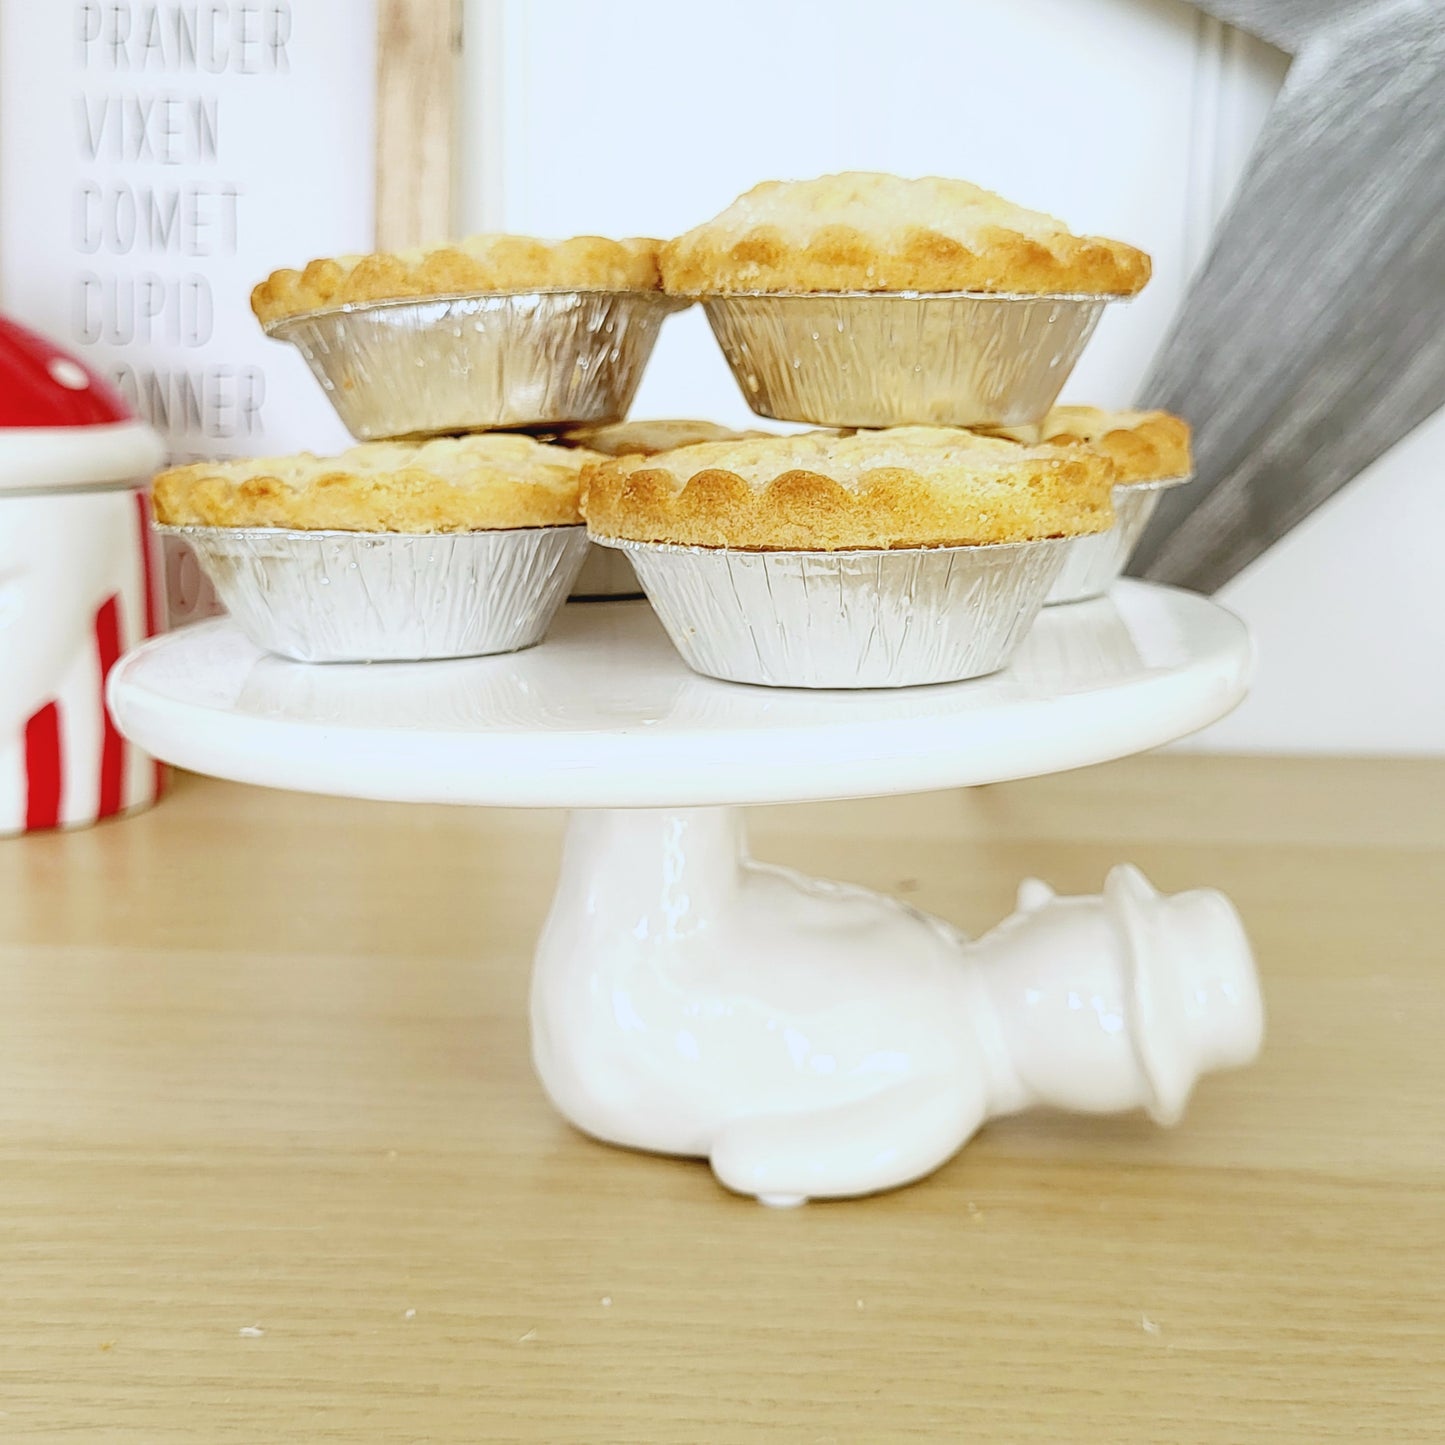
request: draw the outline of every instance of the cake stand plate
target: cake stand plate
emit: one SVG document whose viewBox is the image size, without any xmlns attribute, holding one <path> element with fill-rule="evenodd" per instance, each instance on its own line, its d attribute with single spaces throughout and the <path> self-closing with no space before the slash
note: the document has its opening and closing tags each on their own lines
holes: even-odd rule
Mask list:
<svg viewBox="0 0 1445 1445">
<path fill-rule="evenodd" d="M 355 665 L 297 664 L 260 652 L 225 619 L 197 625 L 144 645 L 117 666 L 110 695 L 119 725 L 137 743 L 176 765 L 253 784 L 392 801 L 579 808 L 664 807 L 806 801 L 921 791 L 1043 774 L 1131 754 L 1190 733 L 1228 712 L 1244 693 L 1253 654 L 1244 625 L 1224 609 L 1193 594 L 1124 581 L 1106 599 L 1043 611 L 1009 670 L 967 683 L 862 692 L 785 690 L 721 683 L 688 670 L 643 601 L 565 606 L 543 646 L 510 655 L 447 662 Z"/>
<path fill-rule="evenodd" d="M 1196 595 L 1123 581 L 1104 599 L 1044 611 L 1006 672 L 961 684 L 869 692 L 780 690 L 720 683 L 689 672 L 642 601 L 567 606 L 541 647 L 500 657 L 417 664 L 305 665 L 262 654 L 227 620 L 202 623 L 142 645 L 113 670 L 109 696 L 120 730 L 154 755 L 186 768 L 261 785 L 384 800 L 573 808 L 558 888 L 536 957 L 532 998 L 534 1057 L 545 1088 L 565 1116 L 597 1138 L 654 1151 L 706 1156 L 725 1185 L 777 1204 L 889 1188 L 936 1169 L 990 1116 L 1041 1102 L 1091 1110 L 1143 1106 L 1172 1123 L 1199 1073 L 1247 1061 L 1259 1047 L 1263 1018 L 1248 946 L 1228 900 L 1204 890 L 1162 898 L 1130 867 L 1115 868 L 1099 897 L 1057 898 L 1037 879 L 1022 885 L 1019 912 L 976 943 L 894 899 L 751 861 L 737 805 L 874 796 L 1028 777 L 1123 756 L 1190 733 L 1228 712 L 1244 693 L 1253 659 L 1246 629 L 1231 613 Z"/>
</svg>

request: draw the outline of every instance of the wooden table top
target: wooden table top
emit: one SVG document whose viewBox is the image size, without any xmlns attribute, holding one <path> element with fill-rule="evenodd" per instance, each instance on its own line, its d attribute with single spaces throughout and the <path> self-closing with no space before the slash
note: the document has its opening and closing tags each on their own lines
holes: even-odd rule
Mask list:
<svg viewBox="0 0 1445 1445">
<path fill-rule="evenodd" d="M 1132 859 L 1163 889 L 1216 884 L 1236 899 L 1256 944 L 1271 1015 L 1265 1058 L 1252 1070 L 1205 1081 L 1177 1131 L 1142 1120 L 1031 1115 L 995 1123 L 933 1179 L 885 1197 L 778 1213 L 720 1191 L 704 1164 L 613 1151 L 576 1134 L 552 1113 L 529 1069 L 525 1007 L 529 952 L 546 905 L 560 842 L 559 815 L 361 804 L 185 779 L 154 813 L 83 832 L 0 843 L 0 1439 L 93 1442 L 447 1441 L 1442 1441 L 1445 1430 L 1445 763 L 1229 760 L 1170 755 L 963 793 L 758 811 L 753 836 L 758 855 L 893 890 L 977 932 L 1009 910 L 1018 878 L 1036 871 L 1065 891 L 1096 891 L 1109 864 Z"/>
</svg>

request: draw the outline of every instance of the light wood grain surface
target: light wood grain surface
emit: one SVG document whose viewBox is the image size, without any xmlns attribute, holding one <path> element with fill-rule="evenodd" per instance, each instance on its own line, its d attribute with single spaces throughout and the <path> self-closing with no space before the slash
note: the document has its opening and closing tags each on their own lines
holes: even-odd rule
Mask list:
<svg viewBox="0 0 1445 1445">
<path fill-rule="evenodd" d="M 1221 759 L 1171 756 L 960 794 L 759 811 L 753 829 L 759 855 L 898 891 L 976 931 L 1008 910 L 1018 877 L 1036 870 L 1067 891 L 1095 890 L 1109 863 L 1132 858 L 1163 888 L 1217 884 L 1238 902 L 1258 949 L 1271 1016 L 1266 1056 L 1254 1070 L 1206 1081 L 1181 1128 L 1037 1115 L 996 1123 L 932 1180 L 873 1200 L 774 1213 L 719 1191 L 704 1165 L 612 1151 L 575 1134 L 550 1112 L 529 1069 L 524 1008 L 529 950 L 544 911 L 561 835 L 558 815 L 397 807 L 293 796 L 187 779 L 156 812 L 89 831 L 0 843 L 0 1439 L 92 1442 L 449 1441 L 1445 1441 L 1445 764 Z"/>
<path fill-rule="evenodd" d="M 382 251 L 437 244 L 452 238 L 455 193 L 457 72 L 462 30 L 462 0 L 377 0 L 377 47 L 375 141 L 375 245 Z"/>
</svg>

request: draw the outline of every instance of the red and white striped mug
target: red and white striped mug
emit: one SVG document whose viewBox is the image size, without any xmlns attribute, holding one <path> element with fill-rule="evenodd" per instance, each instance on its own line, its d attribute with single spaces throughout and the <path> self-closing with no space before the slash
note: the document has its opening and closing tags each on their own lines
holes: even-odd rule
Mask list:
<svg viewBox="0 0 1445 1445">
<path fill-rule="evenodd" d="M 163 616 L 161 584 L 144 480 L 161 459 L 162 447 L 154 432 L 129 416 L 119 398 L 75 361 L 42 339 L 0 318 L 0 835 L 87 824 L 154 803 L 164 785 L 159 764 L 123 740 L 105 706 L 104 689 L 108 672 L 124 651 L 161 629 Z"/>
</svg>

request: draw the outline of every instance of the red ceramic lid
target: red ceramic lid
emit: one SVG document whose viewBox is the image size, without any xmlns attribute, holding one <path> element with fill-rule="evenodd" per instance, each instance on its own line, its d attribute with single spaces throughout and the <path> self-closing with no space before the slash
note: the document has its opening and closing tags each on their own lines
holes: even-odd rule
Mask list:
<svg viewBox="0 0 1445 1445">
<path fill-rule="evenodd" d="M 6 318 L 0 316 L 0 493 L 109 486 L 147 477 L 164 459 L 164 447 L 153 429 L 133 417 L 120 395 L 79 361 L 43 337 Z"/>
</svg>

